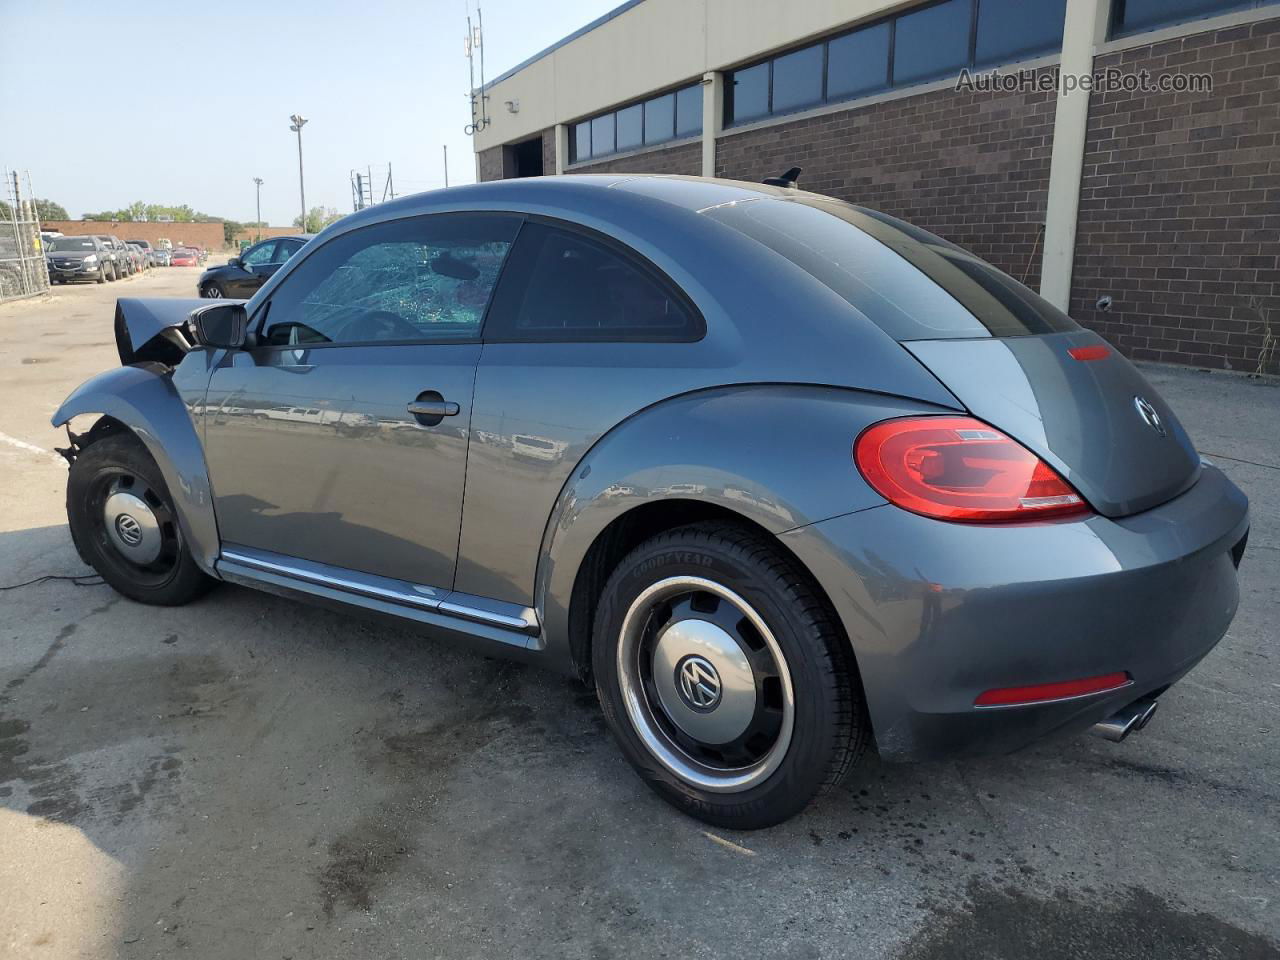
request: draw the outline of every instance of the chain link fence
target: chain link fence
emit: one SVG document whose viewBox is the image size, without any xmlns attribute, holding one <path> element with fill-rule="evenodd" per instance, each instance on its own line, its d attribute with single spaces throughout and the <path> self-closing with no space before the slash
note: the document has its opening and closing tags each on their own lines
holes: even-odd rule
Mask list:
<svg viewBox="0 0 1280 960">
<path fill-rule="evenodd" d="M 21 175 L 16 171 L 3 171 L 5 204 L 0 207 L 0 302 L 35 295 L 49 290 L 49 279 L 40 232 L 41 228 L 29 174 Z"/>
</svg>

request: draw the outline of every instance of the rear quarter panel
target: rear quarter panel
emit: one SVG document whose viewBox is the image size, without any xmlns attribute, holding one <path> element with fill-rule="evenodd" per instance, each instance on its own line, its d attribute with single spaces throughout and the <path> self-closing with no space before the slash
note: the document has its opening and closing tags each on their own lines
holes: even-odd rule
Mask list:
<svg viewBox="0 0 1280 960">
<path fill-rule="evenodd" d="M 549 656 L 568 665 L 569 609 L 574 583 L 589 549 L 609 524 L 631 510 L 656 501 L 689 500 L 722 507 L 776 534 L 832 516 L 863 510 L 884 503 L 859 476 L 851 458 L 852 441 L 864 426 L 889 417 L 939 412 L 937 408 L 920 402 L 847 390 L 797 385 L 753 385 L 698 391 L 648 408 L 611 431 L 580 461 L 556 499 L 538 549 L 535 603 L 541 614 Z"/>
</svg>

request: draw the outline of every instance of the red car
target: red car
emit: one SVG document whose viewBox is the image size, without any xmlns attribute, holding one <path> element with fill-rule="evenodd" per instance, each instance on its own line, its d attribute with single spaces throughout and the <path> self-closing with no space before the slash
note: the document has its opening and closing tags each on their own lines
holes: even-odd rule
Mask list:
<svg viewBox="0 0 1280 960">
<path fill-rule="evenodd" d="M 198 257 L 194 250 L 186 248 L 175 248 L 172 253 L 171 262 L 171 266 L 198 266 Z"/>
</svg>

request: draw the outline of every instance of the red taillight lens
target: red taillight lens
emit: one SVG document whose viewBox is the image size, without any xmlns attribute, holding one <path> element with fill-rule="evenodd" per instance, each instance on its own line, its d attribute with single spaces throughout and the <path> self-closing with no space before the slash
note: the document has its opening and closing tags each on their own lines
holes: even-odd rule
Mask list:
<svg viewBox="0 0 1280 960">
<path fill-rule="evenodd" d="M 1108 347 L 1100 345 L 1087 346 L 1072 348 L 1067 351 L 1073 359 L 1084 362 L 1102 359 L 1108 356 L 1110 352 Z"/>
<path fill-rule="evenodd" d="M 970 417 L 931 416 L 888 420 L 869 427 L 858 437 L 854 449 L 855 463 L 868 482 L 884 498 L 901 508 L 926 516 L 959 522 L 1009 522 L 1086 513 L 1089 509 L 1083 500 L 1055 471 L 1015 441 L 989 425 Z"/>
<path fill-rule="evenodd" d="M 1006 706 L 1027 704 L 1072 698 L 1105 692 L 1121 688 L 1130 684 L 1131 680 L 1127 672 L 1118 672 L 1089 678 L 1028 686 L 995 689 L 984 692 L 975 699 L 975 706 Z"/>
</svg>

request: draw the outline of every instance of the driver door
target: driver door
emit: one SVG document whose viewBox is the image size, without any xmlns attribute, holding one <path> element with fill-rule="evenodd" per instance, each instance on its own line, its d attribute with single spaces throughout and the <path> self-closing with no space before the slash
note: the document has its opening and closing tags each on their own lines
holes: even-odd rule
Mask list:
<svg viewBox="0 0 1280 960">
<path fill-rule="evenodd" d="M 249 321 L 258 341 L 252 348 L 228 353 L 212 374 L 204 415 L 205 447 L 222 542 L 440 588 L 452 588 L 456 564 L 472 398 L 482 324 L 500 269 L 519 226 L 519 217 L 493 214 L 439 214 L 375 224 L 339 235 L 305 254 Z"/>
<path fill-rule="evenodd" d="M 226 271 L 228 275 L 224 285 L 229 298 L 250 298 L 283 263 L 287 257 L 277 255 L 276 251 L 280 241 L 271 239 L 246 249 L 240 258 L 240 267 Z"/>
</svg>

